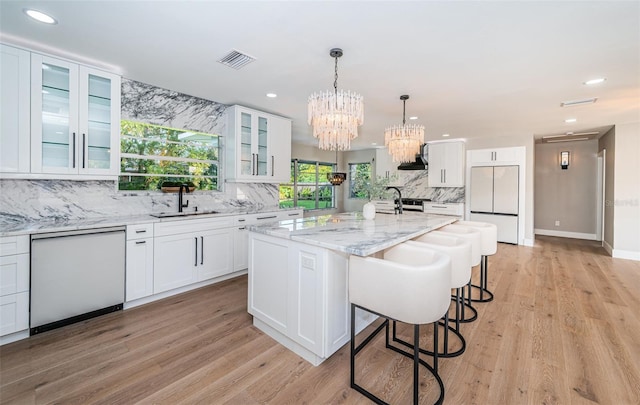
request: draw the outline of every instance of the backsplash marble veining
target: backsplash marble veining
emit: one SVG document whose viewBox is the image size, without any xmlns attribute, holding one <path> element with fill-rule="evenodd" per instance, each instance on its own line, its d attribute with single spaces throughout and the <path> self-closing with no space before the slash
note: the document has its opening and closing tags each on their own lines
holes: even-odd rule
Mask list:
<svg viewBox="0 0 640 405">
<path fill-rule="evenodd" d="M 51 221 L 65 221 L 79 219 L 90 219 L 108 217 L 123 217 L 170 211 L 177 211 L 177 194 L 156 192 L 118 192 L 114 181 L 31 180 L 23 180 L 1 179 L 0 184 L 0 225 L 11 225 L 24 222 Z M 226 185 L 225 192 L 198 191 L 185 195 L 185 200 L 189 200 L 188 210 L 193 210 L 197 206 L 199 210 L 211 210 L 226 211 L 238 208 L 250 210 L 263 209 L 278 209 L 278 186 L 274 184 L 231 183 Z"/>
<path fill-rule="evenodd" d="M 405 185 L 401 188 L 403 197 L 410 198 L 427 198 L 436 202 L 463 203 L 465 199 L 465 187 L 428 187 L 428 171 L 424 170 L 419 170 L 405 176 Z"/>
<path fill-rule="evenodd" d="M 122 78 L 121 115 L 122 119 L 159 125 L 174 128 L 191 130 L 211 134 L 224 134 L 226 105 L 212 101 L 195 97 L 131 80 Z"/>
</svg>

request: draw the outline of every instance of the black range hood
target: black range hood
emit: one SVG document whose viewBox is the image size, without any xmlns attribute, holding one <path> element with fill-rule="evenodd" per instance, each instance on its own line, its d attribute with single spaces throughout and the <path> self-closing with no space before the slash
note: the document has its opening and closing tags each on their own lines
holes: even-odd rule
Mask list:
<svg viewBox="0 0 640 405">
<path fill-rule="evenodd" d="M 414 162 L 405 163 L 401 163 L 397 168 L 399 170 L 427 170 L 428 165 L 427 160 L 427 144 L 423 144 L 420 148 L 421 153 L 416 154 Z"/>
</svg>

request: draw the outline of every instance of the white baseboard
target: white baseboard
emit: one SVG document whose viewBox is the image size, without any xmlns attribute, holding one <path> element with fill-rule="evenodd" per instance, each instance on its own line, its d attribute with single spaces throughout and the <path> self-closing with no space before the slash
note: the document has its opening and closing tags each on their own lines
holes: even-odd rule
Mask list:
<svg viewBox="0 0 640 405">
<path fill-rule="evenodd" d="M 589 240 L 597 240 L 595 233 L 591 234 L 587 233 L 572 232 L 551 230 L 539 229 L 535 229 L 534 232 L 535 234 L 540 235 L 560 237 L 580 239 Z"/>
<path fill-rule="evenodd" d="M 614 258 L 627 259 L 629 260 L 640 261 L 640 252 L 636 251 L 623 250 L 619 249 L 613 249 L 612 252 L 611 256 Z"/>
<path fill-rule="evenodd" d="M 524 239 L 522 244 L 523 246 L 534 247 L 535 243 L 535 239 L 530 239 L 526 238 Z"/>
</svg>

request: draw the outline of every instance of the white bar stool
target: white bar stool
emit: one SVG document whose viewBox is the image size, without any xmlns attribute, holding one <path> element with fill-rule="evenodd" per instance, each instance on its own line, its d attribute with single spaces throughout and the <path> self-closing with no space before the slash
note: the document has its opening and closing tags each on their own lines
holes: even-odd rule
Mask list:
<svg viewBox="0 0 640 405">
<path fill-rule="evenodd" d="M 463 289 L 469 282 L 471 278 L 471 251 L 472 247 L 471 242 L 462 238 L 458 238 L 450 236 L 435 235 L 428 233 L 407 242 L 406 244 L 429 248 L 443 253 L 449 256 L 451 260 L 451 288 L 456 289 L 455 300 L 455 315 L 453 320 L 455 323 L 455 329 L 448 324 L 450 320 L 448 311 L 445 315 L 443 323 L 438 323 L 445 328 L 444 330 L 444 341 L 443 350 L 438 352 L 439 357 L 455 357 L 460 355 L 466 350 L 466 341 L 460 331 L 461 310 L 463 305 L 461 294 Z M 460 340 L 460 348 L 452 352 L 449 351 L 449 329 Z M 403 344 L 408 345 L 408 343 L 397 338 L 394 321 L 392 333 L 393 340 Z M 431 355 L 434 353 L 425 350 L 421 350 L 423 353 Z"/>
<path fill-rule="evenodd" d="M 497 252 L 497 226 L 494 224 L 484 222 L 470 221 L 457 221 L 455 225 L 467 226 L 480 232 L 482 241 L 481 251 L 482 259 L 481 257 L 480 285 L 471 284 L 472 287 L 479 289 L 479 298 L 477 299 L 472 298 L 471 301 L 476 302 L 487 302 L 492 301 L 494 297 L 492 292 L 488 290 L 488 256 L 493 255 Z M 484 297 L 486 293 L 487 298 Z"/>
<path fill-rule="evenodd" d="M 448 310 L 450 303 L 451 261 L 448 256 L 442 253 L 405 244 L 400 244 L 384 252 L 384 259 L 369 257 L 349 256 L 349 298 L 351 305 L 351 341 L 350 370 L 351 387 L 376 403 L 381 404 L 385 402 L 355 382 L 355 360 L 358 353 L 384 328 L 386 329 L 386 347 L 396 352 L 413 359 L 413 402 L 417 405 L 419 383 L 418 379 L 419 365 L 423 366 L 433 375 L 439 386 L 440 394 L 435 404 L 442 404 L 444 397 L 444 385 L 438 373 L 438 357 L 436 352 L 433 357 L 433 366 L 419 358 L 420 324 L 434 323 L 434 331 L 437 331 L 437 323 Z M 414 343 L 412 352 L 405 351 L 389 344 L 389 319 L 407 323 L 414 325 Z M 356 347 L 355 342 L 355 311 L 356 307 L 387 319 Z M 434 347 L 437 347 L 437 333 L 434 333 Z"/>
<path fill-rule="evenodd" d="M 436 230 L 429 233 L 435 235 L 454 237 L 465 239 L 471 243 L 471 266 L 472 268 L 481 264 L 481 233 L 475 229 L 453 224 L 439 228 Z M 477 319 L 477 310 L 473 307 L 471 299 L 471 282 L 469 279 L 466 300 L 463 288 L 463 304 L 461 317 L 459 321 L 465 323 L 472 322 Z M 465 313 L 467 309 L 471 312 L 471 316 L 467 317 Z"/>
</svg>

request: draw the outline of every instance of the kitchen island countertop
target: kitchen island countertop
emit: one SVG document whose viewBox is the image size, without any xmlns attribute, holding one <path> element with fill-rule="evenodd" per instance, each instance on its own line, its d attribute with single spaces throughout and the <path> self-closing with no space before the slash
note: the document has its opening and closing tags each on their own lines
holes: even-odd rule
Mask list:
<svg viewBox="0 0 640 405">
<path fill-rule="evenodd" d="M 374 220 L 365 220 L 361 213 L 351 212 L 287 220 L 260 225 L 249 225 L 248 229 L 252 232 L 274 236 L 349 254 L 361 256 L 367 256 L 416 237 L 433 230 L 456 221 L 457 217 L 428 214 L 420 212 L 406 212 L 400 215 L 386 214 L 377 214 Z"/>
</svg>

